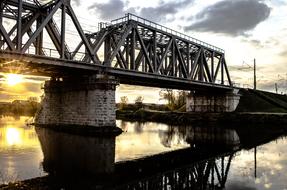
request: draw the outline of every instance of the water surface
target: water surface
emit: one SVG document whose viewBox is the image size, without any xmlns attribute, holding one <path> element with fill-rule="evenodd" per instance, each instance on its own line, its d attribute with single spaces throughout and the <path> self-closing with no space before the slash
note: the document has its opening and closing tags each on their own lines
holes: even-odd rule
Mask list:
<svg viewBox="0 0 287 190">
<path fill-rule="evenodd" d="M 163 124 L 149 122 L 145 123 L 117 121 L 118 127 L 122 128 L 124 132 L 115 139 L 115 163 L 124 161 L 137 159 L 160 154 L 167 152 L 175 152 L 191 147 L 196 150 L 196 147 L 200 147 L 204 144 L 210 142 L 216 143 L 220 146 L 226 145 L 236 147 L 235 149 L 231 149 L 224 155 L 212 158 L 202 161 L 197 165 L 186 166 L 180 170 L 172 170 L 155 174 L 150 177 L 144 179 L 145 184 L 150 183 L 157 184 L 166 184 L 171 183 L 172 178 L 166 177 L 172 174 L 190 173 L 194 174 L 194 168 L 199 168 L 200 164 L 205 166 L 204 172 L 208 177 L 206 184 L 210 184 L 214 183 L 219 189 L 234 189 L 287 189 L 287 139 L 283 136 L 261 145 L 259 143 L 255 148 L 242 149 L 235 146 L 240 142 L 241 135 L 232 130 L 224 131 L 213 131 L 200 129 L 190 126 L 186 127 L 170 126 Z M 38 137 L 33 126 L 26 126 L 25 122 L 31 118 L 25 117 L 0 117 L 0 184 L 33 178 L 47 175 L 42 166 L 44 157 Z M 140 180 L 131 183 L 128 185 L 138 187 L 144 183 Z M 222 173 L 221 177 L 216 176 L 216 169 Z M 212 183 L 212 173 L 215 173 L 214 178 Z M 183 179 L 181 181 L 182 185 L 186 186 Z M 169 184 L 170 188 L 174 189 L 172 184 Z M 198 177 L 194 181 L 199 182 Z M 213 150 L 215 146 L 210 145 Z M 210 164 L 210 171 L 207 169 Z M 219 139 L 217 134 L 221 134 Z M 163 183 L 164 179 L 169 179 Z M 222 166 L 222 160 L 224 161 Z"/>
</svg>

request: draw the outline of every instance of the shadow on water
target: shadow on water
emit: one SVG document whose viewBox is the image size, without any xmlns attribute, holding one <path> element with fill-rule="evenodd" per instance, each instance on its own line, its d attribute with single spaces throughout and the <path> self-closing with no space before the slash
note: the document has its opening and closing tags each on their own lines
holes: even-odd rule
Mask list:
<svg viewBox="0 0 287 190">
<path fill-rule="evenodd" d="M 249 149 L 271 141 L 285 134 L 285 130 L 268 130 L 268 126 L 249 126 L 239 130 L 240 126 L 232 129 L 221 128 L 209 126 L 188 127 L 178 126 L 169 126 L 167 130 L 157 132 L 163 146 L 170 147 L 172 142 L 183 142 L 188 144 L 188 147 L 177 150 L 126 161 L 115 162 L 116 135 L 84 135 L 72 134 L 53 129 L 40 127 L 36 127 L 36 131 L 41 145 L 44 156 L 43 165 L 44 170 L 49 173 L 49 177 L 27 180 L 26 183 L 35 186 L 45 187 L 49 189 L 58 189 L 62 188 L 73 189 L 160 189 L 224 189 L 226 184 L 231 164 L 235 154 L 242 149 Z M 140 123 L 135 126 L 135 133 L 142 133 L 144 129 Z M 124 132 L 126 127 L 124 124 L 123 128 Z"/>
</svg>

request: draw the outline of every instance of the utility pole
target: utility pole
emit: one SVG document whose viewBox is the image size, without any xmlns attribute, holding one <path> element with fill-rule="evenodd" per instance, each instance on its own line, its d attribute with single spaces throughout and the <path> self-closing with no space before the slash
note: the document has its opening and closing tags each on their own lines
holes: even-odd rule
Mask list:
<svg viewBox="0 0 287 190">
<path fill-rule="evenodd" d="M 277 95 L 278 93 L 278 86 L 276 82 L 275 84 L 275 89 Z"/>
<path fill-rule="evenodd" d="M 254 90 L 256 90 L 256 60 L 254 57 Z"/>
</svg>

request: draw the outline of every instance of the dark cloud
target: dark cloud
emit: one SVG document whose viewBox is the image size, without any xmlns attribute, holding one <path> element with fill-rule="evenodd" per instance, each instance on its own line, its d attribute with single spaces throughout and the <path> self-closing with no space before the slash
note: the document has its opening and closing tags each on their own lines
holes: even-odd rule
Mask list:
<svg viewBox="0 0 287 190">
<path fill-rule="evenodd" d="M 234 36 L 240 35 L 244 35 L 246 31 L 252 30 L 261 22 L 265 20 L 269 17 L 271 10 L 263 1 L 259 0 L 238 0 L 236 1 L 224 0 L 219 2 L 208 7 L 196 15 L 196 22 L 191 25 L 184 28 L 187 31 L 193 30 L 200 31 L 205 31 L 209 32 L 222 33 Z"/>
<path fill-rule="evenodd" d="M 100 19 L 109 20 L 114 19 L 118 17 L 123 16 L 124 9 L 125 5 L 123 1 L 121 0 L 109 0 L 108 2 L 104 3 L 95 3 L 88 7 L 88 9 L 93 11 L 94 13 L 99 15 L 102 18 Z"/>
<path fill-rule="evenodd" d="M 140 16 L 151 20 L 156 22 L 163 21 L 167 21 L 167 18 L 174 20 L 174 15 L 181 9 L 186 7 L 191 4 L 195 0 L 190 0 L 170 1 L 166 2 L 162 0 L 161 0 L 157 6 L 153 7 L 146 7 L 142 8 L 136 7 L 128 7 L 129 3 L 129 1 L 123 2 L 125 1 L 119 0 L 109 0 L 108 2 L 104 3 L 95 3 L 88 7 L 88 9 L 93 11 L 94 13 L 99 15 L 103 20 L 109 20 L 114 19 L 120 17 L 124 15 L 124 13 L 134 13 L 140 15 Z"/>
<path fill-rule="evenodd" d="M 139 13 L 139 15 L 145 18 L 152 20 L 156 22 L 162 21 L 166 21 L 168 16 L 174 17 L 174 16 L 180 9 L 185 8 L 192 3 L 193 3 L 193 0 L 182 0 L 180 1 L 171 1 L 167 2 L 161 1 L 160 2 L 157 7 L 146 7 L 141 9 Z"/>
</svg>

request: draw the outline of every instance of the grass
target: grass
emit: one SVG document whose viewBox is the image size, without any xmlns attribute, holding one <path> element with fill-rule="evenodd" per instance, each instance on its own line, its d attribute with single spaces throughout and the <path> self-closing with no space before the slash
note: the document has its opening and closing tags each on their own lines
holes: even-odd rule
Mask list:
<svg viewBox="0 0 287 190">
<path fill-rule="evenodd" d="M 285 95 L 280 95 L 262 91 L 256 91 L 249 89 L 243 89 L 239 91 L 242 96 L 240 98 L 240 102 L 236 110 L 236 112 L 270 112 L 274 113 L 275 112 L 279 113 L 283 113 L 287 112 L 287 97 L 282 97 Z M 286 98 L 286 102 L 282 100 Z"/>
</svg>

